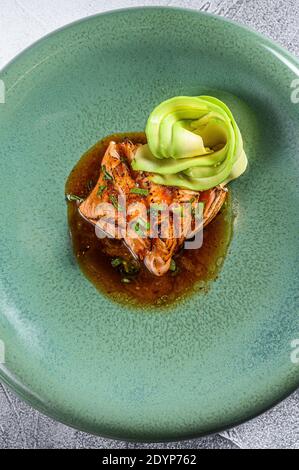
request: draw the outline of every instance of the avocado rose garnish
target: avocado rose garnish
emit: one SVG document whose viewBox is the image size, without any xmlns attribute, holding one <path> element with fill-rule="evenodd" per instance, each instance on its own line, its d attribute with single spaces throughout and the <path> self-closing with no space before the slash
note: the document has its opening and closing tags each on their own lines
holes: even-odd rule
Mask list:
<svg viewBox="0 0 299 470">
<path fill-rule="evenodd" d="M 151 173 L 151 180 L 155 183 L 163 185 L 179 187 L 197 191 L 207 190 L 221 184 L 225 184 L 238 177 L 246 170 L 247 160 L 243 147 L 242 137 L 237 124 L 229 108 L 220 100 L 214 97 L 208 96 L 191 97 L 187 96 L 179 96 L 167 100 L 161 103 L 153 110 L 148 119 L 146 127 L 147 144 L 139 147 L 136 152 L 132 165 L 134 170 L 145 171 Z"/>
</svg>

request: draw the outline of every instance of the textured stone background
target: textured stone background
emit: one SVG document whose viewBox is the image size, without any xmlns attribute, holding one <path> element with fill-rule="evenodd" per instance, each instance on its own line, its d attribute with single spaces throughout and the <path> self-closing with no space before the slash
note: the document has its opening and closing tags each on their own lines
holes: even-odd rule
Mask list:
<svg viewBox="0 0 299 470">
<path fill-rule="evenodd" d="M 45 34 L 65 24 L 86 16 L 110 9 L 134 6 L 149 5 L 179 6 L 201 10 L 227 17 L 252 28 L 275 40 L 299 57 L 299 0 L 177 0 L 162 1 L 114 0 L 107 1 L 97 0 L 26 0 L 0 0 L 0 68 L 24 48 Z M 27 405 L 0 384 L 0 448 L 194 448 L 299 448 L 299 391 L 270 411 L 253 420 L 226 432 L 198 439 L 164 444 L 135 444 L 110 440 L 89 435 L 67 427 L 44 416 Z"/>
</svg>

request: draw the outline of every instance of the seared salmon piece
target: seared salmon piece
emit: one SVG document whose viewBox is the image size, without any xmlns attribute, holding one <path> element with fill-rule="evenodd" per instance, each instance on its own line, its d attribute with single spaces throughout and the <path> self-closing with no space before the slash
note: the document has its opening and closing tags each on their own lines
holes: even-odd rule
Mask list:
<svg viewBox="0 0 299 470">
<path fill-rule="evenodd" d="M 207 225 L 217 214 L 226 198 L 226 189 L 220 186 L 207 191 L 200 192 L 181 189 L 181 188 L 158 185 L 150 181 L 148 173 L 133 171 L 131 167 L 131 163 L 138 146 L 127 140 L 120 143 L 110 142 L 102 161 L 100 174 L 97 183 L 87 198 L 80 204 L 79 209 L 81 215 L 95 225 L 109 237 L 122 240 L 135 258 L 144 262 L 149 271 L 158 276 L 165 274 L 169 269 L 173 255 L 181 248 L 184 243 L 185 239 L 192 237 L 201 227 L 196 225 L 196 219 L 190 211 L 184 211 L 179 223 L 183 225 L 180 236 L 176 236 L 176 224 L 177 220 L 172 213 L 166 218 L 160 208 L 154 220 L 151 215 L 152 208 L 156 206 L 160 207 L 174 205 L 175 209 L 184 210 L 184 204 L 189 203 L 194 209 L 199 202 L 204 202 L 203 221 L 203 226 Z M 163 232 L 166 223 L 167 237 Z"/>
</svg>

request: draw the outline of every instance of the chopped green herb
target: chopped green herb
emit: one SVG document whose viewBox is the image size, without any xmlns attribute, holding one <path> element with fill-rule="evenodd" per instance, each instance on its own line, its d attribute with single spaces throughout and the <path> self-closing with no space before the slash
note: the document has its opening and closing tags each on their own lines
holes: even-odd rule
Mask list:
<svg viewBox="0 0 299 470">
<path fill-rule="evenodd" d="M 138 233 L 143 234 L 143 231 L 151 229 L 150 228 L 150 222 L 146 221 L 139 217 L 136 222 L 135 227 L 134 225 L 134 230 Z"/>
<path fill-rule="evenodd" d="M 97 196 L 100 196 L 98 197 L 102 196 L 103 191 L 108 187 L 105 185 L 99 185 L 97 193 Z"/>
<path fill-rule="evenodd" d="M 112 259 L 111 263 L 112 267 L 116 267 L 120 266 L 123 262 L 124 261 L 120 258 L 115 258 L 113 259 Z"/>
<path fill-rule="evenodd" d="M 171 258 L 170 269 L 169 267 L 170 271 L 174 272 L 176 269 L 176 264 L 174 260 L 172 259 Z"/>
<path fill-rule="evenodd" d="M 140 217 L 139 216 L 137 220 L 141 226 L 149 228 L 149 224 L 150 226 L 149 222 L 147 222 Z"/>
<path fill-rule="evenodd" d="M 139 264 L 135 261 L 124 261 L 123 264 L 124 271 L 128 274 L 131 275 L 137 274 L 139 272 L 140 268 Z"/>
<path fill-rule="evenodd" d="M 137 222 L 134 227 L 135 232 L 139 235 L 141 236 L 144 235 L 145 227 L 145 226 L 140 224 L 140 222 Z"/>
<path fill-rule="evenodd" d="M 182 206 L 177 206 L 173 208 L 173 212 L 179 214 L 182 218 L 184 214 L 184 207 Z"/>
<path fill-rule="evenodd" d="M 118 203 L 115 195 L 109 195 L 109 198 L 115 208 L 118 209 Z"/>
<path fill-rule="evenodd" d="M 201 215 L 201 211 L 199 209 L 200 205 L 202 209 L 201 209 L 203 212 L 204 208 L 204 204 L 203 202 L 199 202 L 196 206 L 191 208 L 191 215 L 194 217 L 199 217 Z"/>
<path fill-rule="evenodd" d="M 67 194 L 65 197 L 67 201 L 75 201 L 80 202 L 80 203 L 84 201 L 84 199 L 79 196 L 72 194 Z"/>
<path fill-rule="evenodd" d="M 169 274 L 173 277 L 174 277 L 178 275 L 180 271 L 180 269 L 178 266 L 177 268 Z"/>
<path fill-rule="evenodd" d="M 115 195 L 111 194 L 113 195 L 109 195 L 109 198 L 111 202 L 115 208 L 116 209 L 119 211 L 123 211 L 123 207 L 121 207 L 118 203 L 118 201 Z"/>
<path fill-rule="evenodd" d="M 171 262 L 169 270 L 170 271 L 170 275 L 173 277 L 179 274 L 180 270 L 179 266 L 178 266 L 174 260 L 173 258 L 171 261 Z"/>
<path fill-rule="evenodd" d="M 132 260 L 133 261 L 128 261 L 122 258 L 115 258 L 111 260 L 111 264 L 113 268 L 119 268 L 120 272 L 124 274 L 124 273 L 131 276 L 138 273 L 140 268 L 138 263 L 136 261 Z"/>
<path fill-rule="evenodd" d="M 136 187 L 130 190 L 130 193 L 136 194 L 144 196 L 147 196 L 149 193 L 150 192 L 146 189 L 144 189 Z"/>
<path fill-rule="evenodd" d="M 160 211 L 162 212 L 163 211 L 167 208 L 166 207 L 164 204 L 151 204 L 150 209 L 150 211 L 154 213 Z"/>
<path fill-rule="evenodd" d="M 122 278 L 121 281 L 123 283 L 127 283 L 125 284 L 131 283 L 131 279 L 127 278 Z"/>
<path fill-rule="evenodd" d="M 104 174 L 104 179 L 106 180 L 108 180 L 112 181 L 113 179 L 113 178 L 109 172 L 108 174 L 108 170 L 107 172 L 105 165 L 101 165 L 103 166 L 101 167 Z"/>
</svg>

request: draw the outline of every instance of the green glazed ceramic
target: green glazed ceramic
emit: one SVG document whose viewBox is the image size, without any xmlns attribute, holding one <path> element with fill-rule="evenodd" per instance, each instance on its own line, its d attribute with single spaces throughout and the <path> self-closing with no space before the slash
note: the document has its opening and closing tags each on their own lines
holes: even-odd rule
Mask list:
<svg viewBox="0 0 299 470">
<path fill-rule="evenodd" d="M 299 76 L 299 63 L 286 52 L 262 37 L 223 19 L 187 10 L 160 8 L 142 8 L 112 12 L 78 22 L 45 38 L 23 53 L 0 73 L 6 87 L 6 104 L 0 104 L 1 151 L 0 168 L 1 195 L 0 258 L 0 338 L 7 354 L 1 368 L 1 379 L 35 407 L 58 420 L 89 432 L 119 438 L 146 440 L 174 439 L 204 434 L 228 427 L 254 416 L 282 399 L 299 385 L 299 366 L 295 364 L 294 339 L 299 337 L 298 310 L 298 192 L 299 105 L 295 79 Z M 81 273 L 73 257 L 67 230 L 64 184 L 71 169 L 84 152 L 102 137 L 114 132 L 144 129 L 148 114 L 158 102 L 179 94 L 189 95 L 214 94 L 229 104 L 242 131 L 249 160 L 248 172 L 232 184 L 235 219 L 233 240 L 219 277 L 206 295 L 196 293 L 168 310 L 142 311 L 120 305 L 101 295 Z"/>
</svg>

